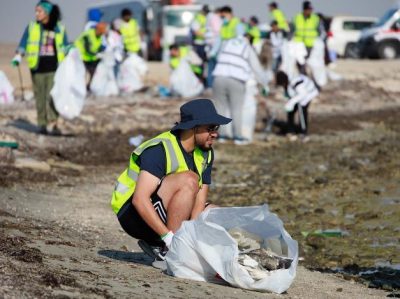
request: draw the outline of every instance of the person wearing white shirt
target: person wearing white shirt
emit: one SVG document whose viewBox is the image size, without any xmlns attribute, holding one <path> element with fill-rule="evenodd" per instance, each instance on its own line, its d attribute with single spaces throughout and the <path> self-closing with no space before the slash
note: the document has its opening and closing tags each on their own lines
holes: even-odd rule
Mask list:
<svg viewBox="0 0 400 299">
<path fill-rule="evenodd" d="M 308 131 L 308 109 L 311 101 L 318 96 L 319 92 L 313 81 L 305 75 L 301 74 L 289 81 L 288 76 L 283 71 L 279 71 L 276 75 L 276 85 L 284 87 L 285 95 L 289 98 L 285 105 L 285 109 L 287 112 L 287 133 L 298 133 L 306 135 Z M 299 125 L 295 125 L 295 116 L 298 112 L 299 121 Z"/>
</svg>

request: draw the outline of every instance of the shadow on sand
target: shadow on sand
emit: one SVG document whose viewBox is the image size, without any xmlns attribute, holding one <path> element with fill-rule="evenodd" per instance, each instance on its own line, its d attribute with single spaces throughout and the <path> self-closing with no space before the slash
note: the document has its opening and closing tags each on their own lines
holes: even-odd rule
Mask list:
<svg viewBox="0 0 400 299">
<path fill-rule="evenodd" d="M 136 263 L 151 266 L 151 265 L 153 261 L 149 256 L 142 252 L 130 252 L 115 250 L 109 250 L 105 249 L 103 250 L 99 250 L 97 253 L 102 256 L 112 259 L 125 262 Z"/>
</svg>

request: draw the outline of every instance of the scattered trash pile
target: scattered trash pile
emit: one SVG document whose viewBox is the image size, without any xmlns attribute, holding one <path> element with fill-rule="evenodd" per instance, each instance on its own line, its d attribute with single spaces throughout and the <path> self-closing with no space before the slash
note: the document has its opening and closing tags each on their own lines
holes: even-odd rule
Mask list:
<svg viewBox="0 0 400 299">
<path fill-rule="evenodd" d="M 196 221 L 185 221 L 175 235 L 171 247 L 166 256 L 167 266 L 167 272 L 171 275 L 178 277 L 201 281 L 229 284 L 236 287 L 264 292 L 268 291 L 278 293 L 284 292 L 289 288 L 295 277 L 298 259 L 298 246 L 296 241 L 291 238 L 284 228 L 282 222 L 277 215 L 269 212 L 267 204 L 262 206 L 219 208 L 210 209 L 202 213 Z"/>
<path fill-rule="evenodd" d="M 256 280 L 260 280 L 267 277 L 270 271 L 281 269 L 288 269 L 294 259 L 287 258 L 288 252 L 288 248 L 282 237 L 276 238 L 262 239 L 258 236 L 240 228 L 234 228 L 228 231 L 231 236 L 235 239 L 238 244 L 239 254 L 238 262 L 246 269 L 252 278 Z"/>
</svg>

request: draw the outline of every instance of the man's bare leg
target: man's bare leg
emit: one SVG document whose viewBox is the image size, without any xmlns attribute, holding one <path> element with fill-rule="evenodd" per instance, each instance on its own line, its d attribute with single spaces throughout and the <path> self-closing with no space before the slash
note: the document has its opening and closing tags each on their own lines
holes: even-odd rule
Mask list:
<svg viewBox="0 0 400 299">
<path fill-rule="evenodd" d="M 199 178 L 197 174 L 192 171 L 186 171 L 180 173 L 172 174 L 165 177 L 158 192 L 159 197 L 162 199 L 164 206 L 167 210 L 167 227 L 174 232 L 179 229 L 183 221 L 190 219 L 191 215 L 199 188 L 198 181 Z"/>
</svg>

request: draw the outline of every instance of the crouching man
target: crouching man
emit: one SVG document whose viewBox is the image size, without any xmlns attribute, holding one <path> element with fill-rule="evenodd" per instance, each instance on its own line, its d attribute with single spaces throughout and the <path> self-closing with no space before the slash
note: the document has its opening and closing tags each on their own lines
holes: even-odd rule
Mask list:
<svg viewBox="0 0 400 299">
<path fill-rule="evenodd" d="M 169 131 L 163 133 L 143 143 L 134 150 L 130 158 L 129 166 L 119 177 L 112 196 L 111 206 L 125 232 L 139 240 L 139 246 L 148 254 L 155 258 L 154 267 L 165 268 L 164 256 L 171 244 L 174 234 L 180 227 L 183 221 L 197 218 L 200 213 L 208 206 L 207 200 L 208 188 L 211 182 L 211 172 L 213 161 L 213 152 L 212 145 L 218 136 L 218 127 L 228 123 L 232 120 L 218 114 L 212 102 L 208 99 L 197 99 L 188 102 L 180 107 L 181 120 Z"/>
</svg>

